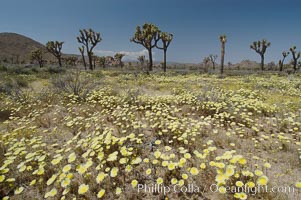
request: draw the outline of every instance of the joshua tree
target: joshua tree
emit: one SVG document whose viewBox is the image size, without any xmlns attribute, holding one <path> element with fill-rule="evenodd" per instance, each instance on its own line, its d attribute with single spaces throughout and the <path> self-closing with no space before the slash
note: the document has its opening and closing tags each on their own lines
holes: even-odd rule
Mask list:
<svg viewBox="0 0 301 200">
<path fill-rule="evenodd" d="M 171 42 L 173 38 L 173 34 L 172 34 L 165 32 L 160 32 L 159 37 L 161 40 L 163 45 L 164 46 L 160 47 L 156 44 L 156 46 L 159 50 L 160 49 L 164 51 L 164 56 L 163 67 L 165 73 L 166 71 L 166 55 L 167 49 Z"/>
<path fill-rule="evenodd" d="M 204 67 L 204 71 L 207 72 L 208 72 L 208 65 L 210 61 L 210 58 L 209 57 L 205 57 L 203 60 Z"/>
<path fill-rule="evenodd" d="M 66 64 L 68 66 L 75 66 L 76 65 L 77 57 L 75 56 L 70 56 L 68 57 L 62 58 L 62 59 Z"/>
<path fill-rule="evenodd" d="M 93 70 L 93 57 L 92 59 L 93 53 L 93 49 L 100 41 L 101 43 L 102 38 L 100 37 L 100 33 L 96 32 L 95 33 L 92 29 L 86 30 L 88 29 L 84 29 L 80 30 L 80 36 L 77 37 L 77 41 L 85 46 L 85 47 L 87 54 L 89 62 L 89 66 L 90 70 Z"/>
<path fill-rule="evenodd" d="M 83 46 L 78 48 L 80 49 L 79 50 L 82 56 L 83 63 L 86 71 L 87 69 L 84 53 L 85 47 Z"/>
<path fill-rule="evenodd" d="M 214 55 L 210 54 L 209 57 L 210 60 L 212 64 L 213 68 L 213 70 L 215 70 L 215 66 L 216 62 L 215 62 L 218 56 L 219 55 Z"/>
<path fill-rule="evenodd" d="M 135 36 L 130 39 L 131 42 L 136 42 L 134 43 L 140 44 L 146 48 L 148 52 L 149 56 L 149 66 L 148 71 L 152 71 L 153 66 L 152 51 L 152 50 L 156 45 L 160 38 L 159 36 L 160 32 L 158 27 L 153 24 L 145 23 L 142 27 L 142 28 L 139 26 L 136 27 L 136 31 L 134 35 Z"/>
<path fill-rule="evenodd" d="M 224 66 L 224 62 L 225 48 L 225 44 L 227 41 L 226 35 L 220 35 L 219 40 L 220 38 L 221 46 L 221 74 L 223 74 Z"/>
<path fill-rule="evenodd" d="M 272 44 L 269 42 L 266 41 L 268 40 L 262 39 L 262 41 L 254 41 L 250 46 L 251 49 L 255 50 L 255 52 L 259 54 L 261 57 L 261 69 L 263 72 L 264 68 L 264 55 L 266 51 L 266 49 Z"/>
<path fill-rule="evenodd" d="M 62 55 L 61 51 L 62 47 L 62 46 L 64 42 L 52 41 L 48 41 L 46 45 L 46 47 L 47 51 L 54 55 L 58 60 L 59 66 L 62 67 L 61 57 Z"/>
<path fill-rule="evenodd" d="M 295 73 L 297 69 L 298 60 L 300 57 L 300 52 L 296 52 L 296 46 L 294 46 L 290 48 L 290 52 L 292 53 L 293 58 L 293 62 L 292 62 L 294 70 Z"/>
<path fill-rule="evenodd" d="M 117 65 L 119 65 L 122 69 L 123 65 L 122 58 L 126 55 L 121 53 L 116 53 L 114 56 L 114 60 L 117 61 Z"/>
<path fill-rule="evenodd" d="M 40 68 L 44 67 L 43 66 L 44 61 L 43 58 L 43 53 L 41 49 L 37 49 L 31 52 L 31 60 L 32 62 L 37 61 L 39 64 Z"/>
<path fill-rule="evenodd" d="M 140 63 L 143 68 L 145 61 L 145 57 L 146 56 L 142 55 L 137 58 L 137 59 Z"/>
<path fill-rule="evenodd" d="M 102 57 L 99 57 L 99 63 L 100 67 L 106 68 L 105 67 L 105 62 L 106 60 L 104 56 L 100 56 Z"/>
<path fill-rule="evenodd" d="M 289 52 L 283 51 L 282 54 L 283 57 L 282 60 L 279 60 L 279 68 L 280 66 L 279 70 L 282 71 L 283 71 L 283 66 L 285 58 L 289 55 Z"/>
</svg>

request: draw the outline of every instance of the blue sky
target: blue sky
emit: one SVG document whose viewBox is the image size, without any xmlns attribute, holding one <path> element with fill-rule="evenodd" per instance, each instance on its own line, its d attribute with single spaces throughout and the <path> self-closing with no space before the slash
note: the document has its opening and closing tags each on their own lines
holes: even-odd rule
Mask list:
<svg viewBox="0 0 301 200">
<path fill-rule="evenodd" d="M 294 0 L 172 0 L 54 0 L 0 0 L 0 32 L 14 32 L 23 34 L 45 44 L 49 40 L 65 41 L 63 48 L 64 53 L 78 53 L 78 45 L 76 38 L 80 28 L 91 28 L 101 33 L 103 40 L 96 48 L 97 54 L 107 55 L 122 51 L 130 55 L 126 58 L 134 58 L 137 54 L 145 53 L 142 46 L 129 41 L 133 34 L 137 25 L 141 25 L 145 22 L 155 23 L 161 30 L 173 33 L 175 37 L 168 50 L 168 61 L 195 63 L 201 62 L 204 57 L 210 54 L 220 54 L 220 43 L 218 38 L 219 34 L 226 34 L 228 38 L 225 61 L 234 63 L 247 59 L 259 61 L 261 57 L 248 47 L 252 41 L 265 38 L 272 43 L 266 54 L 266 61 L 269 62 L 273 60 L 277 62 L 281 57 L 281 52 L 294 45 L 301 50 L 301 27 L 300 23 L 301 17 L 301 1 Z M 162 51 L 154 50 L 154 59 L 160 61 L 162 57 Z"/>
</svg>

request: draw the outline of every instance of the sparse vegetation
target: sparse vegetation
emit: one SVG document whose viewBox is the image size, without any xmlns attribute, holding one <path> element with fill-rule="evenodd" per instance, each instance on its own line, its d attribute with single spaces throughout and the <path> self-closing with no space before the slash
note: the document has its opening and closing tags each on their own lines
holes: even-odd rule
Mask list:
<svg viewBox="0 0 301 200">
<path fill-rule="evenodd" d="M 300 109 L 301 79 L 297 74 L 290 78 L 271 74 L 234 76 L 218 79 L 216 75 L 198 74 L 174 75 L 170 72 L 164 75 L 124 74 L 123 70 L 117 71 L 100 69 L 103 75 L 99 84 L 99 71 L 89 72 L 69 69 L 65 75 L 52 75 L 47 79 L 36 78 L 32 81 L 28 81 L 32 75 L 17 75 L 15 82 L 23 76 L 27 84 L 21 83 L 24 93 L 17 98 L 10 98 L 9 94 L 1 94 L 0 109 L 0 150 L 0 196 L 15 199 L 32 199 L 33 192 L 37 199 L 85 198 L 124 199 L 185 199 L 236 199 L 238 195 L 252 200 L 261 199 L 298 199 L 297 193 L 272 192 L 260 192 L 255 194 L 251 192 L 239 193 L 223 192 L 224 188 L 240 185 L 285 186 L 293 188 L 297 191 L 300 186 L 300 137 L 301 123 L 299 115 Z M 203 192 L 183 193 L 157 193 L 138 191 L 139 184 L 161 184 L 182 187 L 193 184 Z M 214 193 L 209 190 L 212 184 L 220 185 L 221 190 Z"/>
<path fill-rule="evenodd" d="M 81 100 L 85 100 L 89 92 L 96 87 L 96 83 L 92 78 L 91 80 L 91 75 L 87 74 L 82 74 L 78 69 L 77 71 L 63 75 L 59 77 L 57 77 L 52 80 L 52 83 L 58 93 L 60 92 L 64 92 L 70 95 L 70 94 L 75 96 L 76 97 Z"/>
<path fill-rule="evenodd" d="M 272 61 L 268 63 L 264 72 L 264 62 L 266 50 L 271 44 L 265 39 L 253 42 L 250 47 L 261 56 L 261 64 L 247 60 L 237 64 L 228 63 L 228 67 L 224 70 L 226 35 L 220 35 L 221 51 L 220 75 L 215 71 L 217 55 L 211 54 L 198 64 L 169 64 L 167 73 L 167 50 L 173 38 L 173 34 L 161 31 L 155 24 L 146 23 L 142 26 L 137 26 L 136 31 L 130 41 L 142 45 L 148 52 L 149 60 L 145 61 L 144 51 L 120 53 L 108 51 L 111 56 L 98 56 L 103 50 L 94 49 L 102 40 L 99 33 L 91 29 L 82 29 L 77 39 L 82 62 L 78 60 L 80 56 L 61 53 L 63 42 L 49 41 L 46 46 L 35 44 L 38 48 L 31 52 L 32 64 L 28 64 L 19 52 L 0 59 L 0 199 L 28 200 L 35 199 L 167 199 L 268 200 L 299 200 L 301 192 L 301 75 L 296 73 L 300 64 L 300 54 L 294 45 L 288 52 L 283 51 L 278 70 L 276 64 Z M 164 63 L 153 62 L 153 47 L 163 50 Z M 122 60 L 126 54 L 130 58 L 132 54 L 141 56 L 136 57 L 138 61 L 128 62 Z M 293 58 L 292 62 L 284 66 L 284 61 L 291 52 Z M 48 57 L 44 49 L 56 57 L 58 62 Z M 147 74 L 143 73 L 147 62 Z M 169 188 L 167 192 L 158 190 Z M 159 69 L 162 65 L 164 73 Z"/>
</svg>

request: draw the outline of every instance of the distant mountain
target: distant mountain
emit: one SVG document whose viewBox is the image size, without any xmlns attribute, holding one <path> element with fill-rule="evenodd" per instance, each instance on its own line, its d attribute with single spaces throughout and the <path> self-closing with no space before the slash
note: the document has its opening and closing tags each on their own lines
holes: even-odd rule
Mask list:
<svg viewBox="0 0 301 200">
<path fill-rule="evenodd" d="M 44 49 L 45 53 L 45 58 L 48 59 L 54 59 L 53 56 L 48 53 L 46 53 L 46 49 L 44 45 L 32 39 L 22 35 L 15 33 L 0 33 L 0 61 L 4 62 L 4 60 L 9 63 L 16 63 L 23 62 L 28 63 L 30 60 L 30 55 L 31 51 L 35 49 L 40 48 Z"/>
<path fill-rule="evenodd" d="M 237 65 L 239 65 L 243 67 L 252 67 L 257 66 L 260 64 L 258 62 L 249 60 L 242 60 L 241 62 L 236 64 Z"/>
</svg>

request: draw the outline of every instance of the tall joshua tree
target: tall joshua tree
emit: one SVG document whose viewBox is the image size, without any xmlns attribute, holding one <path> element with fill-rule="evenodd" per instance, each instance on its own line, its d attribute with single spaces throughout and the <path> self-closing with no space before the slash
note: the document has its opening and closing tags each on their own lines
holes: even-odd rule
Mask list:
<svg viewBox="0 0 301 200">
<path fill-rule="evenodd" d="M 283 67 L 285 58 L 289 55 L 290 52 L 283 51 L 282 54 L 283 57 L 282 60 L 279 60 L 279 70 L 282 71 L 283 71 Z"/>
<path fill-rule="evenodd" d="M 218 56 L 216 55 L 211 54 L 210 53 L 209 58 L 212 64 L 213 68 L 213 70 L 215 70 L 215 66 L 216 62 L 215 62 Z"/>
<path fill-rule="evenodd" d="M 221 69 L 221 74 L 223 74 L 224 67 L 224 63 L 225 47 L 225 43 L 227 42 L 227 38 L 226 35 L 220 35 L 219 40 L 220 38 L 221 46 L 221 67 L 220 71 Z"/>
<path fill-rule="evenodd" d="M 254 41 L 250 46 L 251 49 L 255 50 L 255 52 L 259 54 L 261 57 L 261 69 L 263 72 L 264 68 L 264 55 L 266 51 L 266 49 L 272 44 L 269 42 L 266 41 L 268 40 L 262 39 L 261 41 L 257 40 L 259 41 Z"/>
<path fill-rule="evenodd" d="M 46 47 L 47 51 L 54 55 L 57 59 L 60 67 L 62 67 L 62 64 L 61 60 L 62 60 L 61 58 L 62 54 L 61 52 L 62 46 L 64 42 L 54 41 L 48 41 L 46 45 Z"/>
<path fill-rule="evenodd" d="M 96 32 L 95 33 L 92 29 L 86 30 L 88 29 L 83 29 L 78 32 L 80 32 L 80 36 L 77 37 L 77 41 L 85 46 L 85 47 L 87 54 L 89 62 L 89 66 L 90 70 L 93 70 L 93 50 L 96 45 L 100 42 L 101 42 L 102 38 L 100 37 L 100 33 Z"/>
<path fill-rule="evenodd" d="M 156 45 L 160 38 L 159 36 L 160 32 L 159 28 L 153 24 L 147 23 L 145 23 L 142 27 L 138 26 L 136 27 L 136 31 L 134 35 L 130 40 L 132 42 L 139 44 L 143 46 L 147 49 L 149 56 L 149 66 L 148 71 L 152 71 L 153 66 L 152 51 L 152 50 Z"/>
<path fill-rule="evenodd" d="M 85 47 L 83 46 L 78 48 L 80 49 L 79 50 L 82 56 L 82 58 L 85 70 L 87 70 L 87 67 L 85 58 L 84 53 Z"/>
<path fill-rule="evenodd" d="M 156 47 L 159 49 L 163 50 L 164 54 L 163 69 L 165 73 L 166 71 L 166 57 L 167 49 L 171 42 L 173 38 L 173 34 L 172 34 L 165 32 L 160 32 L 159 37 L 161 39 L 162 43 L 162 47 L 159 47 L 156 43 Z"/>
<path fill-rule="evenodd" d="M 293 64 L 294 72 L 296 72 L 297 68 L 298 60 L 300 57 L 300 52 L 297 52 L 296 50 L 296 46 L 294 46 L 290 48 L 290 52 L 292 53 L 293 59 Z"/>
</svg>

